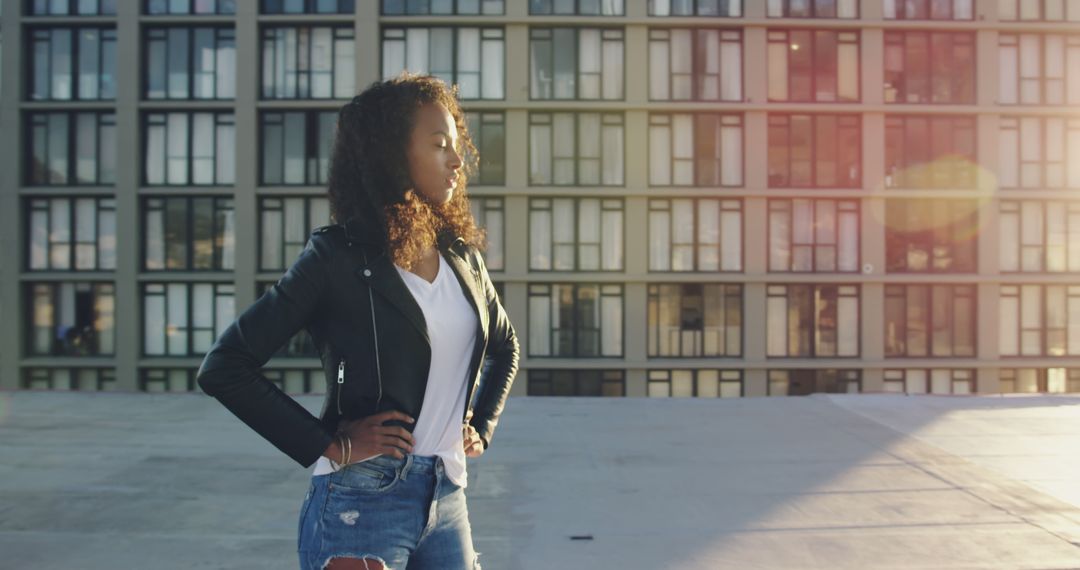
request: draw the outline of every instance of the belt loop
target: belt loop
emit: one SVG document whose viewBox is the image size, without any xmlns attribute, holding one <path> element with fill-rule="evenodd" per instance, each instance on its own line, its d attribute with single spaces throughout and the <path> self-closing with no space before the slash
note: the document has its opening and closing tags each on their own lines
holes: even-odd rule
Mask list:
<svg viewBox="0 0 1080 570">
<path fill-rule="evenodd" d="M 412 463 L 413 455 L 410 453 L 405 453 L 405 463 L 402 467 L 400 476 L 402 481 L 407 480 L 407 475 L 409 470 Z"/>
</svg>

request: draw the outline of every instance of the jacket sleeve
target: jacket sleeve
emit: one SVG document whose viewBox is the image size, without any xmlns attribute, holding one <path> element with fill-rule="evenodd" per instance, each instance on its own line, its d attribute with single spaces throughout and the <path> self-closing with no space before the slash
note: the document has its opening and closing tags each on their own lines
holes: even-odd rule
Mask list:
<svg viewBox="0 0 1080 570">
<path fill-rule="evenodd" d="M 318 419 L 259 372 L 275 351 L 306 325 L 313 316 L 327 286 L 333 245 L 326 235 L 312 234 L 305 248 L 278 282 L 242 313 L 219 337 L 205 356 L 197 375 L 197 382 L 204 392 L 216 398 L 237 417 L 280 450 L 305 467 L 312 465 L 321 455 L 333 439 Z"/>
<path fill-rule="evenodd" d="M 470 422 L 476 429 L 486 451 L 489 445 L 518 369 L 520 349 L 514 328 L 499 300 L 482 257 L 475 249 L 473 253 L 478 263 L 485 290 L 490 318 L 488 346 L 485 355 L 485 373 Z"/>
</svg>

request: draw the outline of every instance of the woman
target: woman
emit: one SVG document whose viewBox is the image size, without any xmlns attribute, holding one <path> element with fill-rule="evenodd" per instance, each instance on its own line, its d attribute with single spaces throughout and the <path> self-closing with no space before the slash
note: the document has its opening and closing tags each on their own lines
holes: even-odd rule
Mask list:
<svg viewBox="0 0 1080 570">
<path fill-rule="evenodd" d="M 466 171 L 462 156 L 476 157 L 454 89 L 432 76 L 405 75 L 373 84 L 341 109 L 329 176 L 329 198 L 333 220 L 345 222 L 313 230 L 306 247 L 282 278 L 228 327 L 207 354 L 198 373 L 198 384 L 250 427 L 304 467 L 317 464 L 300 513 L 298 547 L 301 568 L 439 568 L 478 568 L 466 506 L 466 457 L 477 457 L 487 449 L 518 367 L 519 348 L 513 328 L 496 295 L 478 248 L 484 240 L 470 213 L 465 189 Z M 279 347 L 304 327 L 309 332 L 323 363 L 328 388 L 319 419 L 315 418 L 258 372 Z"/>
</svg>

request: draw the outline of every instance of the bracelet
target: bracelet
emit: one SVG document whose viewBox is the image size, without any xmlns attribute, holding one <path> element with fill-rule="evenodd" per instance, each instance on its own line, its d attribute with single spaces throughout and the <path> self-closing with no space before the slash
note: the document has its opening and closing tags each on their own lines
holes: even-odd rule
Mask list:
<svg viewBox="0 0 1080 570">
<path fill-rule="evenodd" d="M 337 462 L 338 466 L 338 470 L 344 466 L 345 450 L 346 445 L 343 436 L 339 433 L 337 436 L 340 450 L 341 454 L 340 456 L 341 460 Z"/>
<path fill-rule="evenodd" d="M 348 451 L 345 460 L 345 465 L 348 465 L 351 460 L 351 438 L 345 435 L 345 440 L 347 443 L 347 447 Z"/>
</svg>

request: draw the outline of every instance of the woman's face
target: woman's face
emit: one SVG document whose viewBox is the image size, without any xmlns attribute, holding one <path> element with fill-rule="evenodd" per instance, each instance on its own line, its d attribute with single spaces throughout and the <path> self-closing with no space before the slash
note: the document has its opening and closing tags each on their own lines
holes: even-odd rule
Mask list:
<svg viewBox="0 0 1080 570">
<path fill-rule="evenodd" d="M 458 152 L 459 144 L 455 121 L 449 111 L 440 103 L 428 103 L 417 109 L 417 118 L 407 153 L 411 178 L 416 192 L 420 194 L 432 204 L 445 204 L 452 198 L 462 160 Z"/>
</svg>

